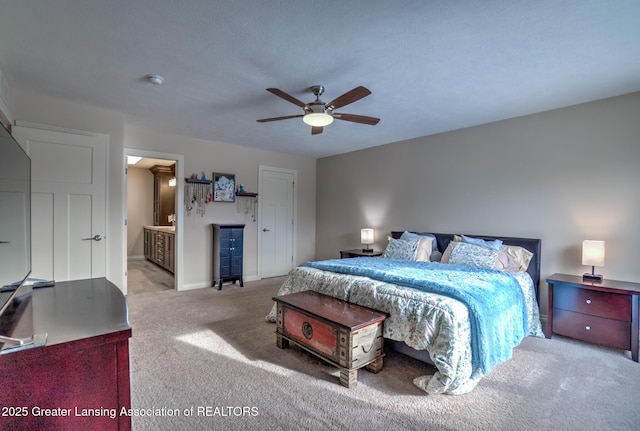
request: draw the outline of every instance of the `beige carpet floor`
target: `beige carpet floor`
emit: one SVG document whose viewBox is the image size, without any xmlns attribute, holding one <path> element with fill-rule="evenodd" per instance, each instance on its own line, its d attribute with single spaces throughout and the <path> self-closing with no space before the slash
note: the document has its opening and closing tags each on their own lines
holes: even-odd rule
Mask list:
<svg viewBox="0 0 640 431">
<path fill-rule="evenodd" d="M 520 430 L 640 430 L 640 364 L 631 361 L 629 353 L 599 347 L 556 336 L 552 339 L 527 338 L 515 351 L 513 359 L 499 366 L 470 393 L 461 396 L 427 395 L 412 384 L 413 377 L 434 372 L 429 366 L 397 353 L 388 352 L 382 372 L 375 375 L 361 369 L 356 387 L 348 389 L 339 385 L 339 371 L 296 347 L 280 350 L 275 345 L 275 325 L 263 321 L 282 280 L 276 279 L 238 285 L 182 292 L 170 290 L 130 295 L 128 299 L 133 336 L 130 342 L 132 407 L 141 413 L 133 419 L 133 431 L 152 430 Z"/>
</svg>

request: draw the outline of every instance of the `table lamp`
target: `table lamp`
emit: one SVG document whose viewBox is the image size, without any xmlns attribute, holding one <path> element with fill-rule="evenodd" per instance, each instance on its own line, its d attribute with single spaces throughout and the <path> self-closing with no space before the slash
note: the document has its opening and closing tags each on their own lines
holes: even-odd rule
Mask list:
<svg viewBox="0 0 640 431">
<path fill-rule="evenodd" d="M 592 267 L 591 273 L 586 273 L 582 276 L 584 281 L 598 282 L 602 282 L 603 276 L 599 274 L 595 274 L 594 270 L 595 266 L 604 266 L 605 256 L 605 241 L 589 240 L 584 240 L 582 247 L 582 264 Z"/>
<path fill-rule="evenodd" d="M 362 251 L 365 252 L 369 253 L 373 252 L 373 248 L 369 248 L 369 244 L 372 244 L 374 241 L 374 230 L 370 228 L 364 228 L 362 229 L 361 230 L 361 243 L 366 245 L 366 248 L 363 248 Z"/>
</svg>

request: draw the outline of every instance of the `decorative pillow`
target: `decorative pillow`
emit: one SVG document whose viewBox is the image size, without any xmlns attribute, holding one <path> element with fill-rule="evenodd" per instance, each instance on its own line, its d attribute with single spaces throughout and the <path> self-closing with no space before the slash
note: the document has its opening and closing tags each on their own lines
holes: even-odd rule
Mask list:
<svg viewBox="0 0 640 431">
<path fill-rule="evenodd" d="M 424 237 L 405 239 L 394 239 L 389 236 L 389 244 L 383 256 L 388 258 L 395 259 L 423 261 L 429 262 L 431 254 L 432 242 L 434 238 L 428 237 Z"/>
<path fill-rule="evenodd" d="M 488 248 L 464 242 L 460 242 L 455 245 L 452 250 L 448 259 L 449 264 L 461 265 L 479 268 L 493 269 L 498 257 L 498 251 Z"/>
<path fill-rule="evenodd" d="M 493 249 L 497 251 L 502 251 L 503 241 L 498 239 L 491 241 L 484 240 L 479 238 L 470 237 L 465 235 L 461 235 L 462 242 L 473 244 L 479 246 L 488 248 Z"/>
<path fill-rule="evenodd" d="M 456 245 L 460 243 L 460 241 L 458 241 L 452 240 L 454 241 L 450 241 L 447 247 L 443 253 L 441 258 L 440 261 L 442 263 L 449 263 L 449 259 L 452 252 Z"/>
<path fill-rule="evenodd" d="M 430 259 L 433 262 L 440 262 L 442 258 L 443 255 L 444 254 L 437 250 L 431 252 Z M 435 240 L 434 241 L 435 243 Z"/>
<path fill-rule="evenodd" d="M 520 271 L 520 266 L 516 260 L 510 255 L 505 252 L 501 251 L 498 254 L 496 261 L 494 265 L 494 269 L 505 271 Z"/>
<path fill-rule="evenodd" d="M 437 241 L 434 235 L 426 233 L 424 234 L 418 234 L 406 231 L 405 230 L 399 239 L 425 238 L 430 238 L 431 249 L 431 253 L 428 255 L 428 259 L 417 259 L 415 260 L 434 261 L 439 261 L 442 255 L 439 251 L 437 247 Z"/>
<path fill-rule="evenodd" d="M 407 239 L 406 240 L 390 238 L 387 246 L 383 255 L 384 258 L 404 260 L 416 260 L 417 251 L 421 240 L 419 238 Z"/>
<path fill-rule="evenodd" d="M 514 259 L 518 267 L 517 271 L 527 271 L 528 267 L 533 256 L 533 253 L 520 246 L 504 245 L 502 247 L 502 251 Z"/>
<path fill-rule="evenodd" d="M 424 234 L 418 234 L 406 231 L 404 231 L 400 238 L 401 239 L 422 238 L 428 237 L 433 239 L 432 244 L 432 249 L 433 251 L 437 251 L 437 241 L 435 241 L 435 236 L 431 234 L 426 233 Z"/>
</svg>

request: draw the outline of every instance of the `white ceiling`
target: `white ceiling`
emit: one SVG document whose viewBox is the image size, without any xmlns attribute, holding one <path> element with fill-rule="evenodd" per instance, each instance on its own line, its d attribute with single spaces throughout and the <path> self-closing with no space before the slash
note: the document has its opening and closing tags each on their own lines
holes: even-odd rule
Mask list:
<svg viewBox="0 0 640 431">
<path fill-rule="evenodd" d="M 552 109 L 640 90 L 640 1 L 567 0 L 438 1 L 322 0 L 0 0 L 0 65 L 12 88 L 23 88 L 123 112 L 129 123 L 169 133 L 296 154 L 320 157 Z M 373 94 L 337 111 L 382 118 L 376 127 L 338 120 L 314 137 L 300 118 L 260 124 L 256 119 L 301 114 L 302 109 L 264 90 L 274 86 L 307 103 L 314 99 L 307 87 L 316 84 L 325 85 L 325 103 L 359 85 L 367 86 Z M 152 86 L 143 77 L 153 73 L 165 77 L 163 86 Z"/>
</svg>

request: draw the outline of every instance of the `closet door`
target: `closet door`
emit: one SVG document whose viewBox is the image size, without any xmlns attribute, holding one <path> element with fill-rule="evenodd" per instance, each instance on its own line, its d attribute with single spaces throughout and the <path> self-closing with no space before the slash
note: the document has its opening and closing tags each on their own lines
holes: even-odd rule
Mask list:
<svg viewBox="0 0 640 431">
<path fill-rule="evenodd" d="M 108 135 L 86 132 L 75 133 L 15 126 L 11 130 L 15 138 L 31 157 L 32 165 L 32 238 L 33 244 L 31 277 L 62 281 L 104 277 L 106 273 L 106 155 Z"/>
</svg>

